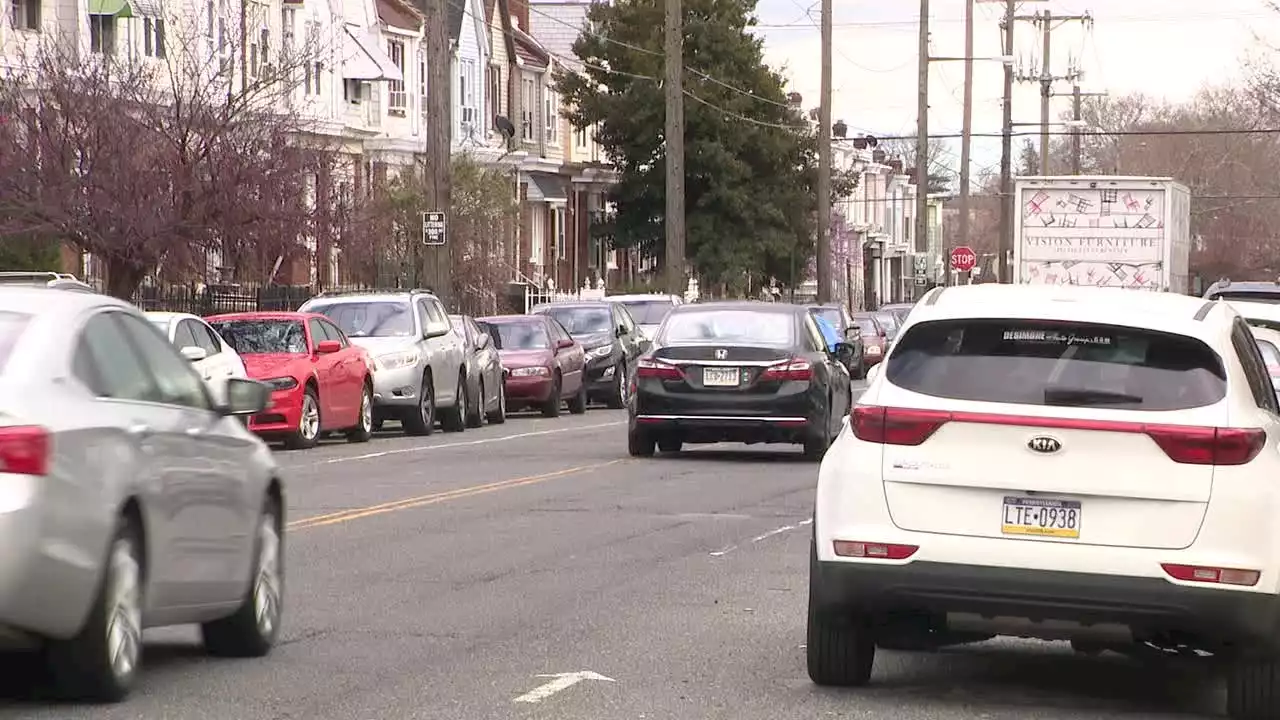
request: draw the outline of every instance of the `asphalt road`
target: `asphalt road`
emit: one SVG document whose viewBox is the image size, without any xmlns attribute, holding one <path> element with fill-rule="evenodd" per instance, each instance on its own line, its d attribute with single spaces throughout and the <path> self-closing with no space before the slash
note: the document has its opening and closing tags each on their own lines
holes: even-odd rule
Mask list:
<svg viewBox="0 0 1280 720">
<path fill-rule="evenodd" d="M 1063 644 L 1000 640 L 934 654 L 880 653 L 873 687 L 855 691 L 822 690 L 809 683 L 803 663 L 808 534 L 816 467 L 791 448 L 710 447 L 643 461 L 626 457 L 623 412 L 593 409 L 583 416 L 513 418 L 505 425 L 414 440 L 386 432 L 364 446 L 332 441 L 313 451 L 280 454 L 289 475 L 288 595 L 283 642 L 269 658 L 249 661 L 204 658 L 192 629 L 149 631 L 141 685 L 129 702 L 108 708 L 63 705 L 50 702 L 43 681 L 23 658 L 8 658 L 0 669 L 0 718 L 124 720 L 608 720 L 667 719 L 778 720 L 784 718 L 1002 719 L 1219 716 L 1224 703 L 1220 685 L 1203 667 L 1143 668 L 1115 656 L 1078 658 Z"/>
</svg>

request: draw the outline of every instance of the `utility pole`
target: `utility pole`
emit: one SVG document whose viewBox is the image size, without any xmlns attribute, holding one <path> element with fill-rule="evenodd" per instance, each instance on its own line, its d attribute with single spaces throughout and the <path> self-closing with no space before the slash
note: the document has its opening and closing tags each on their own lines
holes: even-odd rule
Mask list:
<svg viewBox="0 0 1280 720">
<path fill-rule="evenodd" d="M 1004 68 L 1002 116 L 1001 195 L 1000 230 L 998 246 L 998 281 L 1002 283 L 1011 283 L 1010 260 L 1013 244 L 1012 231 L 1013 221 L 1012 141 L 1012 94 L 1014 71 L 1011 64 L 1005 63 Z M 1006 0 L 1004 17 L 1002 23 L 1004 35 L 1003 51 L 1006 56 L 1013 54 L 1016 0 Z"/>
<path fill-rule="evenodd" d="M 450 216 L 451 204 L 451 134 L 453 120 L 451 116 L 451 62 L 448 45 L 447 0 L 420 0 L 420 6 L 424 11 L 428 92 L 425 100 L 427 112 L 425 134 L 426 145 L 425 182 L 428 206 L 422 210 L 446 213 L 446 228 L 456 220 Z M 453 291 L 452 242 L 446 233 L 445 244 L 422 248 L 427 267 L 419 276 L 429 278 L 430 288 L 450 306 L 457 301 Z"/>
<path fill-rule="evenodd" d="M 914 253 L 926 253 L 928 249 L 928 170 L 929 166 L 928 147 L 928 122 L 929 64 L 930 60 L 929 39 L 929 0 L 920 0 L 919 34 L 918 101 L 917 140 L 915 169 L 916 183 L 916 193 L 914 235 Z"/>
<path fill-rule="evenodd" d="M 665 0 L 665 40 L 664 44 L 665 66 L 664 88 L 665 92 L 665 129 L 664 136 L 666 167 L 665 186 L 665 260 L 668 293 L 683 296 L 686 290 L 685 275 L 685 216 L 683 84 L 683 33 L 682 0 Z"/>
<path fill-rule="evenodd" d="M 974 23 L 974 0 L 966 0 L 965 9 L 964 75 L 963 84 L 963 107 L 961 153 L 959 176 L 959 218 L 957 246 L 968 246 L 968 241 L 970 218 L 970 162 L 972 137 Z M 949 265 L 949 254 L 944 254 L 944 284 L 950 284 L 951 272 Z"/>
<path fill-rule="evenodd" d="M 1096 92 L 1088 93 L 1082 92 L 1079 83 L 1080 72 L 1074 74 L 1073 81 L 1072 97 L 1073 105 L 1073 119 L 1074 123 L 1071 134 L 1072 152 L 1072 175 L 1081 175 L 1081 163 L 1082 157 L 1080 125 L 1082 118 L 1082 97 L 1102 97 L 1108 94 L 1104 92 Z"/>
<path fill-rule="evenodd" d="M 817 285 L 817 302 L 822 303 L 831 302 L 832 289 L 831 224 L 832 204 L 831 200 L 832 162 L 832 33 L 832 0 L 821 0 L 821 63 L 819 119 L 818 178 L 817 184 L 818 206 L 816 255 Z M 790 284 L 795 285 L 795 277 Z"/>
<path fill-rule="evenodd" d="M 1050 112 L 1050 101 L 1054 79 L 1051 73 L 1051 49 L 1052 25 L 1053 17 L 1050 10 L 1044 10 L 1042 17 L 1042 42 L 1041 97 L 1040 171 L 1042 175 L 1050 176 L 1050 141 L 1049 134 Z"/>
</svg>

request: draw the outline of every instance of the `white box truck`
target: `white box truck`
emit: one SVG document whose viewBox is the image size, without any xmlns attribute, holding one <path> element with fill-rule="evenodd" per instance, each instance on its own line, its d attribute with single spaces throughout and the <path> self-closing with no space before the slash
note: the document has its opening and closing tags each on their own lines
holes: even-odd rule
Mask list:
<svg viewBox="0 0 1280 720">
<path fill-rule="evenodd" d="M 1028 176 L 1016 178 L 1012 275 L 1013 283 L 1066 284 L 1137 288 L 1185 293 L 1191 292 L 1189 275 L 1190 231 L 1190 194 L 1188 188 L 1170 178 L 1109 176 Z"/>
</svg>

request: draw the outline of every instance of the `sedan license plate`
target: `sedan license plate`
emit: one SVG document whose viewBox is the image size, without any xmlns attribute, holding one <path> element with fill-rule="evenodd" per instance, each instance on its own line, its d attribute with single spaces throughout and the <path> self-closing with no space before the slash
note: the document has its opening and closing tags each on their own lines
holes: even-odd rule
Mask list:
<svg viewBox="0 0 1280 720">
<path fill-rule="evenodd" d="M 1003 498 L 1002 532 L 1006 534 L 1079 539 L 1082 519 L 1082 510 L 1081 503 L 1077 501 L 1007 496 Z"/>
<path fill-rule="evenodd" d="M 710 387 L 736 387 L 739 383 L 739 368 L 705 367 L 703 377 L 703 385 Z"/>
</svg>

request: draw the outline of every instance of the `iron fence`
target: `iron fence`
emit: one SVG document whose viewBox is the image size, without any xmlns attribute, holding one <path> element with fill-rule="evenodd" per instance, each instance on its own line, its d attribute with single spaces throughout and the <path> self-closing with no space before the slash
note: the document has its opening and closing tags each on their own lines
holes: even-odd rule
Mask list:
<svg viewBox="0 0 1280 720">
<path fill-rule="evenodd" d="M 293 311 L 314 295 L 310 287 L 302 286 L 268 285 L 259 287 L 245 286 L 215 286 L 193 287 L 177 286 L 140 288 L 131 300 L 144 311 L 186 312 L 199 316 L 205 316 L 223 313 L 269 311 Z"/>
</svg>

